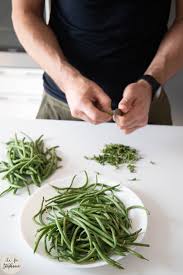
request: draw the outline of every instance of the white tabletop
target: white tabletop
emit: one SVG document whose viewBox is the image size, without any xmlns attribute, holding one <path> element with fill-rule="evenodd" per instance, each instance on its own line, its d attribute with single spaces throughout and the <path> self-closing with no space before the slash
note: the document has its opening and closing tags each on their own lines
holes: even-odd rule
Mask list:
<svg viewBox="0 0 183 275">
<path fill-rule="evenodd" d="M 98 274 L 103 275 L 116 274 L 147 274 L 183 274 L 183 216 L 182 212 L 183 208 L 183 127 L 149 126 L 143 129 L 137 131 L 133 134 L 126 136 L 117 128 L 115 124 L 110 123 L 99 126 L 95 126 L 80 122 L 49 121 L 37 120 L 28 121 L 18 120 L 0 120 L 0 159 L 5 157 L 5 148 L 2 142 L 6 142 L 16 132 L 22 131 L 35 138 L 44 133 L 48 145 L 60 145 L 60 153 L 63 157 L 63 168 L 59 170 L 52 176 L 51 180 L 58 177 L 64 177 L 72 175 L 86 169 L 90 172 L 100 172 L 104 175 L 108 175 L 117 179 L 137 193 L 151 213 L 149 220 L 148 229 L 144 241 L 151 244 L 151 248 L 138 249 L 151 261 L 147 262 L 128 255 L 122 262 L 126 271 L 121 271 L 108 266 L 91 270 L 67 269 L 46 260 L 34 254 L 22 238 L 19 223 L 21 210 L 28 197 L 26 191 L 16 197 L 10 194 L 0 198 L 0 256 L 16 255 L 22 262 L 22 270 L 17 274 L 24 275 L 42 274 L 47 275 L 69 275 L 73 274 L 77 275 L 81 274 L 86 275 Z M 87 161 L 83 156 L 89 156 L 100 151 L 99 150 L 105 143 L 121 143 L 133 146 L 140 150 L 143 155 L 144 159 L 139 162 L 136 177 L 139 181 L 132 182 L 127 180 L 134 177 L 125 167 L 117 170 L 108 166 L 103 167 L 92 161 Z M 5 183 L 1 181 L 0 190 L 5 189 Z M 157 163 L 152 166 L 151 161 Z M 1 270 L 0 274 L 4 274 Z"/>
</svg>

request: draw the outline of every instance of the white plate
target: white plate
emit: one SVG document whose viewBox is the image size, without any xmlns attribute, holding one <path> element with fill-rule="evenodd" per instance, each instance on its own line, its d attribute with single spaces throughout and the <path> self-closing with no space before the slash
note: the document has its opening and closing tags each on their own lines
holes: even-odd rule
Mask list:
<svg viewBox="0 0 183 275">
<path fill-rule="evenodd" d="M 58 180 L 53 181 L 45 185 L 38 190 L 29 197 L 23 209 L 21 216 L 21 232 L 24 239 L 29 246 L 33 252 L 36 231 L 39 226 L 35 224 L 32 218 L 38 211 L 40 207 L 43 196 L 47 199 L 56 194 L 56 191 L 50 186 L 53 185 L 60 187 L 68 187 L 71 181 L 72 177 L 68 177 L 70 178 L 65 178 Z M 147 228 L 147 224 L 148 220 L 146 211 L 142 209 L 133 209 L 129 212 L 129 216 L 132 221 L 132 232 L 142 228 L 142 232 L 138 236 L 137 242 L 141 242 L 144 237 Z M 53 261 L 57 264 L 61 265 L 65 265 L 69 267 L 80 268 L 90 268 L 102 266 L 108 264 L 103 261 L 98 261 L 94 263 L 84 264 L 81 265 L 64 262 L 60 262 L 52 259 L 47 256 L 44 250 L 43 242 L 41 242 L 35 256 L 39 255 L 44 257 L 46 260 Z M 121 191 L 116 193 L 119 199 L 122 200 L 126 207 L 134 205 L 139 205 L 143 206 L 143 204 L 139 197 L 132 191 L 129 188 L 122 186 Z M 119 182 L 104 178 L 100 176 L 100 182 L 105 183 L 112 186 L 120 183 Z M 84 180 L 83 176 L 78 176 L 75 181 L 74 186 L 81 186 Z M 115 260 L 120 260 L 125 256 L 111 256 Z"/>
</svg>

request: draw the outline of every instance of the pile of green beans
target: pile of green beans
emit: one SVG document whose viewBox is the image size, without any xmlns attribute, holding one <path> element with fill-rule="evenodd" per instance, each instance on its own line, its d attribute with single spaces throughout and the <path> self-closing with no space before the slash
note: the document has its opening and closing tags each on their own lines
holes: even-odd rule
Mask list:
<svg viewBox="0 0 183 275">
<path fill-rule="evenodd" d="M 119 186 L 110 186 L 101 183 L 97 180 L 93 183 L 89 183 L 87 173 L 86 176 L 86 182 L 82 187 L 76 188 L 72 187 L 75 176 L 69 188 L 63 188 L 53 187 L 56 191 L 56 195 L 46 200 L 43 197 L 40 210 L 33 218 L 38 227 L 35 241 L 34 252 L 38 249 L 40 242 L 44 240 L 44 248 L 46 253 L 52 258 L 63 261 L 79 264 L 84 264 L 91 263 L 102 260 L 115 267 L 123 269 L 122 265 L 110 257 L 113 255 L 120 255 L 124 256 L 128 254 L 134 255 L 142 259 L 146 259 L 143 256 L 134 250 L 134 246 L 141 246 L 148 247 L 149 245 L 136 242 L 136 241 L 142 229 L 132 233 L 131 227 L 132 223 L 128 215 L 130 210 L 134 208 L 144 208 L 140 206 L 134 206 L 126 208 L 122 201 L 114 194 L 119 191 Z"/>
<path fill-rule="evenodd" d="M 11 140 L 7 143 L 7 162 L 3 161 L 0 162 L 0 173 L 4 173 L 3 178 L 9 182 L 9 187 L 0 194 L 1 196 L 8 192 L 12 191 L 15 195 L 19 189 L 26 187 L 30 195 L 30 190 L 29 185 L 34 184 L 39 187 L 43 181 L 53 174 L 58 167 L 58 162 L 61 161 L 61 158 L 57 156 L 56 152 L 57 146 L 46 149 L 42 135 L 34 141 L 31 138 L 27 136 L 20 139 L 15 134 L 15 138 Z"/>
</svg>

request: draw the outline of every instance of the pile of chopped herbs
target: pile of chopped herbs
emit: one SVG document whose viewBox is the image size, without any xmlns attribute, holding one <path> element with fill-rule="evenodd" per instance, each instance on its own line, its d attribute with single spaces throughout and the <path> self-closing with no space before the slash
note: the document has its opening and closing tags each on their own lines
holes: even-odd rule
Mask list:
<svg viewBox="0 0 183 275">
<path fill-rule="evenodd" d="M 94 160 L 102 165 L 104 165 L 108 164 L 117 168 L 118 168 L 122 165 L 127 165 L 127 167 L 132 173 L 136 172 L 136 163 L 141 157 L 136 149 L 122 144 L 114 144 L 110 143 L 112 144 L 106 144 L 99 155 L 95 155 L 91 157 L 84 157 L 89 160 Z"/>
<path fill-rule="evenodd" d="M 38 186 L 45 180 L 54 173 L 57 168 L 59 168 L 58 163 L 61 159 L 56 153 L 57 146 L 46 148 L 43 139 L 43 134 L 38 139 L 34 140 L 27 136 L 25 136 L 21 139 L 19 139 L 16 134 L 15 137 L 8 142 L 7 143 L 7 161 L 0 161 L 0 173 L 3 173 L 3 179 L 7 180 L 10 186 L 0 194 L 0 196 L 4 195 L 5 193 L 12 192 L 16 194 L 18 190 L 26 187 L 29 194 L 31 193 L 29 188 L 30 184 L 34 184 Z"/>
</svg>

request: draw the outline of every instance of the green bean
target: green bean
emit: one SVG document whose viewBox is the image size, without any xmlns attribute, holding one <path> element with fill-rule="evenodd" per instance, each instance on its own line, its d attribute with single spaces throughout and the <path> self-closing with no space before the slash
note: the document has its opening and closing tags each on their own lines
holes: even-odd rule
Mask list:
<svg viewBox="0 0 183 275">
<path fill-rule="evenodd" d="M 97 251 L 101 259 L 105 261 L 111 265 L 119 268 L 120 269 L 124 269 L 119 263 L 113 260 L 103 253 L 99 247 L 98 247 L 97 243 L 93 242 L 93 244 Z"/>
<path fill-rule="evenodd" d="M 133 255 L 134 255 L 139 258 L 145 260 L 149 261 L 147 260 L 149 259 L 147 259 L 143 256 L 137 252 L 133 250 L 130 248 L 128 248 L 128 252 L 129 252 Z"/>
<path fill-rule="evenodd" d="M 32 181 L 35 185 L 39 187 L 40 185 L 38 181 L 36 179 L 34 174 L 33 173 L 29 176 L 31 176 Z"/>
<path fill-rule="evenodd" d="M 45 148 L 42 134 L 38 139 L 34 141 L 29 137 L 25 133 L 25 135 L 29 140 L 24 137 L 22 139 L 18 139 L 17 135 L 15 133 L 15 137 L 7 143 L 7 162 L 1 161 L 0 164 L 0 173 L 3 173 L 3 179 L 7 180 L 10 184 L 11 188 L 7 189 L 6 188 L 6 192 L 2 192 L 0 195 L 10 192 L 16 193 L 20 188 L 26 187 L 29 194 L 30 194 L 30 190 L 28 185 L 33 184 L 39 187 L 43 181 L 53 174 L 55 170 L 59 168 L 58 163 L 62 159 L 57 156 L 56 151 L 57 146 L 49 148 Z"/>
<path fill-rule="evenodd" d="M 94 254 L 96 249 L 94 248 L 90 251 L 89 251 L 88 255 L 87 255 L 84 257 L 78 260 L 77 259 L 77 263 L 87 262 Z"/>
<path fill-rule="evenodd" d="M 34 222 L 38 225 L 42 225 L 43 223 L 41 219 L 40 221 L 40 215 L 42 218 L 42 214 L 41 216 L 43 210 L 44 202 L 45 200 L 43 196 L 40 209 L 38 212 L 38 213 L 35 214 L 33 218 Z M 39 217 L 39 222 L 37 221 L 37 217 Z"/>
<path fill-rule="evenodd" d="M 22 166 L 22 164 L 26 163 L 26 161 L 22 161 L 24 162 L 18 163 L 14 166 L 11 168 L 10 169 L 3 177 L 3 179 L 6 179 L 8 175 L 9 175 L 15 170 Z"/>
<path fill-rule="evenodd" d="M 101 230 L 94 226 L 90 223 L 83 219 L 76 216 L 75 217 L 76 219 L 82 222 L 91 230 L 92 230 L 96 233 L 97 233 L 108 240 L 108 241 L 112 241 L 112 238 L 107 234 Z M 73 218 L 73 215 L 72 216 Z"/>
<path fill-rule="evenodd" d="M 42 238 L 45 234 L 47 231 L 47 229 L 43 230 L 41 234 L 39 236 L 35 243 L 34 252 L 34 254 L 37 250 L 39 243 L 40 242 Z"/>
<path fill-rule="evenodd" d="M 73 234 L 71 241 L 71 251 L 73 256 L 74 256 L 75 248 L 75 246 L 76 236 L 80 228 L 81 227 L 77 226 Z"/>
<path fill-rule="evenodd" d="M 95 218 L 101 228 L 101 230 L 103 230 L 106 234 L 107 232 L 107 230 L 106 229 L 102 223 L 100 219 L 100 217 L 99 219 L 96 215 Z"/>
<path fill-rule="evenodd" d="M 0 197 L 9 192 L 14 190 L 14 188 L 10 186 L 11 187 L 9 187 L 2 192 L 0 193 Z"/>
<path fill-rule="evenodd" d="M 17 189 L 21 189 L 23 187 L 17 184 L 9 183 L 10 186 Z"/>
<path fill-rule="evenodd" d="M 132 248 L 136 246 L 147 247 L 150 245 L 139 243 L 136 241 L 142 229 L 139 229 L 134 232 L 132 230 L 132 224 L 128 214 L 130 210 L 137 208 L 146 210 L 144 207 L 136 205 L 126 208 L 123 202 L 119 200 L 115 193 L 119 191 L 119 186 L 109 186 L 100 182 L 96 176 L 96 183 L 92 183 L 90 188 L 88 176 L 85 171 L 86 179 L 85 184 L 78 188 L 73 187 L 75 176 L 73 178 L 69 187 L 63 188 L 53 187 L 56 193 L 53 197 L 49 198 L 45 201 L 43 197 L 39 211 L 33 218 L 39 226 L 37 233 L 34 250 L 36 252 L 40 242 L 44 236 L 45 249 L 46 253 L 51 257 L 60 261 L 66 261 L 78 264 L 84 264 L 94 262 L 101 259 L 113 266 L 121 269 L 123 268 L 118 262 L 111 259 L 111 255 L 120 255 L 125 256 L 129 253 L 141 259 L 146 259 Z M 70 208 L 66 208 L 69 204 Z"/>
</svg>

